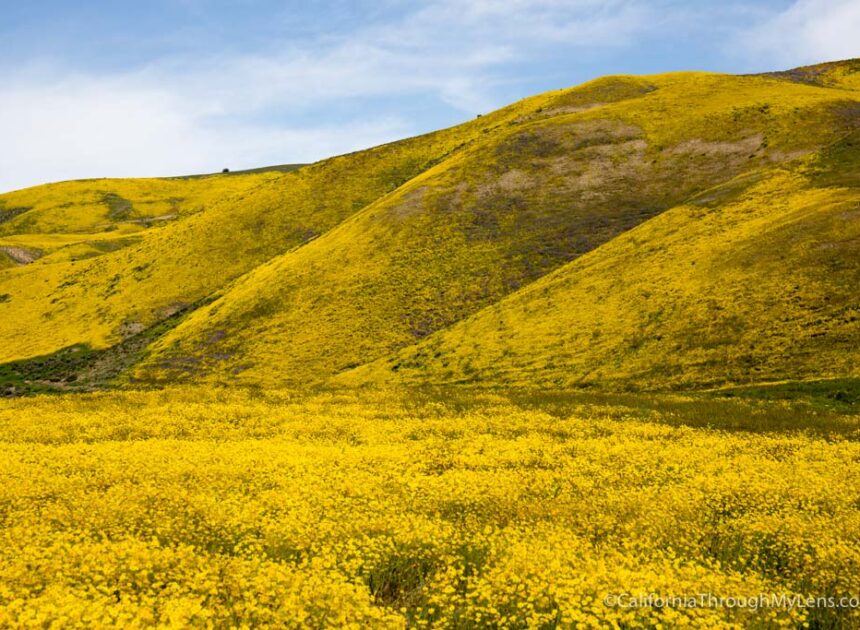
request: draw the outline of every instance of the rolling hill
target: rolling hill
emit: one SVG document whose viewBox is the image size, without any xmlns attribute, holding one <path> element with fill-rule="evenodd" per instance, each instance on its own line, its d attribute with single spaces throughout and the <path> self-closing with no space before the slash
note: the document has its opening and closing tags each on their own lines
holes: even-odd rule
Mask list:
<svg viewBox="0 0 860 630">
<path fill-rule="evenodd" d="M 164 319 L 214 297 L 226 284 L 266 261 L 318 237 L 377 198 L 387 194 L 469 140 L 474 124 L 308 165 L 292 172 L 270 171 L 159 180 L 99 180 L 48 185 L 0 196 L 0 245 L 7 261 L 0 283 L 0 363 L 53 353 L 79 343 L 101 350 L 122 342 L 129 334 L 146 330 Z M 115 240 L 116 250 L 97 257 L 88 255 L 105 240 Z M 10 260 L 8 252 L 25 249 L 34 261 Z M 120 205 L 123 216 L 116 217 L 114 205 Z"/>
<path fill-rule="evenodd" d="M 474 316 L 387 360 L 342 376 L 343 382 L 483 382 L 510 386 L 603 387 L 617 390 L 716 387 L 768 382 L 860 376 L 860 302 L 856 288 L 860 282 L 860 188 L 818 187 L 821 161 L 817 157 L 790 168 L 781 167 L 753 176 L 744 176 L 657 217 Z"/>
<path fill-rule="evenodd" d="M 860 62 L 848 61 L 758 76 L 682 73 L 637 77 L 609 77 L 533 97 L 460 126 L 284 172 L 276 171 L 158 180 L 102 180 L 51 185 L 0 196 L 0 356 L 20 381 L 39 381 L 42 368 L 51 371 L 50 381 L 83 384 L 105 379 L 141 385 L 183 381 L 293 387 L 399 382 L 575 386 L 662 389 L 857 375 L 859 185 Z"/>
</svg>

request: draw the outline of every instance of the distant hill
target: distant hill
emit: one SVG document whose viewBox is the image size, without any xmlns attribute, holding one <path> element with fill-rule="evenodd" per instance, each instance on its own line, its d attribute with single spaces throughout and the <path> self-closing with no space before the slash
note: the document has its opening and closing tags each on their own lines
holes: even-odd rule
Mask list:
<svg viewBox="0 0 860 630">
<path fill-rule="evenodd" d="M 45 357 L 81 343 L 99 364 L 120 366 L 99 376 L 110 381 L 156 384 L 179 381 L 279 385 L 455 382 L 660 389 L 856 376 L 860 323 L 860 64 L 855 60 L 756 76 L 685 73 L 637 77 L 609 77 L 530 98 L 457 127 L 283 172 L 239 173 L 184 179 L 71 182 L 0 195 L 0 331 L 0 362 L 15 361 L 20 379 L 40 381 L 38 365 L 51 365 L 57 382 L 87 385 L 94 371 Z M 111 349 L 124 348 L 121 361 L 105 361 Z"/>
</svg>

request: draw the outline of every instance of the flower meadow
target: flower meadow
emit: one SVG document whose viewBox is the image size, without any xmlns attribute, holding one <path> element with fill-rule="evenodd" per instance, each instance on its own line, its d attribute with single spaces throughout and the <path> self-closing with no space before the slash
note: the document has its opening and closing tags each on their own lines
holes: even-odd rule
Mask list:
<svg viewBox="0 0 860 630">
<path fill-rule="evenodd" d="M 860 419 L 845 415 L 837 429 L 749 431 L 690 425 L 668 407 L 643 411 L 627 402 L 598 401 L 552 407 L 488 392 L 452 397 L 399 390 L 307 394 L 192 388 L 14 399 L 0 404 L 0 628 L 157 627 L 553 628 L 794 627 L 835 628 L 860 626 L 860 611 L 851 605 L 860 587 Z M 807 414 L 814 425 L 815 409 L 778 402 L 731 402 L 731 415 Z M 720 605 L 632 605 L 643 598 L 692 598 L 702 594 Z"/>
</svg>

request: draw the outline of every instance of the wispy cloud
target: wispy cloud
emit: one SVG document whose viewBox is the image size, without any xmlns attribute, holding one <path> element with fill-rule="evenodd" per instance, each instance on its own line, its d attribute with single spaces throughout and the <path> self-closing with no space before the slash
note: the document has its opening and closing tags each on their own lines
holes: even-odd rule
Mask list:
<svg viewBox="0 0 860 630">
<path fill-rule="evenodd" d="M 256 166 L 268 163 L 307 161 L 376 144 L 424 129 L 397 112 L 397 102 L 406 99 L 437 101 L 467 116 L 500 105 L 496 88 L 511 78 L 500 69 L 564 51 L 628 46 L 650 26 L 648 3 L 636 0 L 477 0 L 467 3 L 450 0 L 436 0 L 399 13 L 399 17 L 309 43 L 282 46 L 231 56 L 213 53 L 203 57 L 167 56 L 119 73 L 94 74 L 78 68 L 55 67 L 0 72 L 0 191 L 65 178 L 168 174 Z M 328 110 L 340 112 L 334 122 L 318 113 Z"/>
<path fill-rule="evenodd" d="M 78 62 L 44 61 L 35 42 L 29 55 L 18 48 L 39 40 L 29 31 L 16 38 L 15 62 L 0 57 L 0 191 L 66 178 L 174 174 L 316 159 L 369 146 L 465 119 L 537 90 L 570 84 L 584 62 L 594 74 L 631 69 L 658 71 L 679 67 L 701 67 L 748 72 L 860 55 L 860 2 L 856 0 L 735 0 L 694 3 L 678 0 L 434 0 L 416 3 L 405 0 L 321 1 L 310 5 L 261 0 L 228 3 L 232 17 L 267 16 L 250 21 L 242 38 L 231 38 L 229 19 L 201 0 L 181 0 L 195 15 L 172 31 L 150 22 L 146 35 L 103 27 L 113 35 L 96 47 L 102 60 L 105 48 L 134 49 L 135 56 L 117 55 L 116 63 L 89 64 L 92 54 L 64 55 Z M 70 37 L 63 47 L 85 46 L 80 37 Z M 300 37 L 288 29 L 278 38 L 284 24 L 299 25 Z M 372 17 L 353 24 L 356 15 Z"/>
<path fill-rule="evenodd" d="M 739 52 L 744 55 L 757 57 L 761 66 L 770 68 L 775 64 L 786 67 L 832 60 L 860 57 L 860 2 L 856 0 L 797 0 L 787 8 L 754 27 L 743 31 L 735 43 Z"/>
</svg>

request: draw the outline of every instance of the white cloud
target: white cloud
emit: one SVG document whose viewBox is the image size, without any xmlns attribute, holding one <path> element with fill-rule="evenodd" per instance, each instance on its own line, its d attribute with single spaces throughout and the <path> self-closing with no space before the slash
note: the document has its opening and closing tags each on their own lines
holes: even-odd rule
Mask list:
<svg viewBox="0 0 860 630">
<path fill-rule="evenodd" d="M 499 70 L 504 64 L 534 60 L 564 48 L 627 45 L 648 26 L 646 0 L 476 0 L 466 3 L 455 0 L 437 0 L 423 3 L 400 19 L 303 48 L 292 48 L 234 57 L 210 56 L 202 60 L 175 58 L 155 60 L 144 68 L 108 75 L 93 75 L 64 68 L 19 70 L 0 74 L 0 191 L 68 178 L 174 174 L 312 160 L 373 145 L 421 131 L 395 114 L 398 97 L 436 98 L 469 115 L 499 106 L 493 91 L 505 78 Z M 357 108 L 352 116 L 342 114 L 338 124 L 307 124 L 319 114 L 359 99 L 375 99 L 395 103 L 387 108 Z"/>
<path fill-rule="evenodd" d="M 787 67 L 856 57 L 860 56 L 860 0 L 796 0 L 790 7 L 761 24 L 743 33 L 738 43 L 742 53 L 756 57 L 762 65 L 777 63 Z"/>
<path fill-rule="evenodd" d="M 338 125 L 321 125 L 307 128 L 243 123 L 213 125 L 200 110 L 201 103 L 185 94 L 164 89 L 135 77 L 106 78 L 70 77 L 56 83 L 3 89 L 0 103 L 0 190 L 9 190 L 48 181 L 92 177 L 158 176 L 213 171 L 223 167 L 244 168 L 290 161 L 312 161 L 322 156 L 364 148 L 405 135 L 410 127 L 397 119 L 380 118 Z"/>
</svg>

